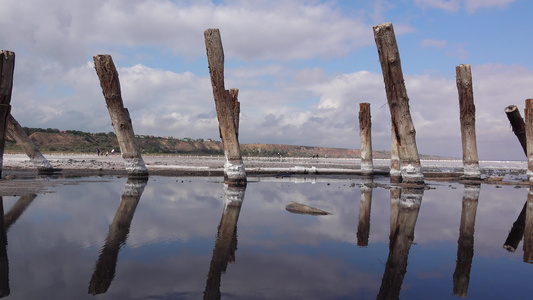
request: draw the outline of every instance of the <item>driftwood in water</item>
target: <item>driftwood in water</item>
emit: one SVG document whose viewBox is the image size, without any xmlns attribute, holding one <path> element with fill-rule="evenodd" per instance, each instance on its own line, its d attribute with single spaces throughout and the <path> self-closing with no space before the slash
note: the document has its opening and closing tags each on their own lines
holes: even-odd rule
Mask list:
<svg viewBox="0 0 533 300">
<path fill-rule="evenodd" d="M 512 129 L 514 133 L 518 139 L 526 156 L 527 156 L 527 147 L 526 132 L 524 119 L 522 117 L 516 105 L 510 105 L 505 108 L 505 112 L 511 125 Z"/>
<path fill-rule="evenodd" d="M 122 157 L 124 160 L 126 169 L 128 172 L 129 176 L 148 177 L 148 171 L 140 153 L 136 140 L 132 124 L 128 110 L 124 106 L 122 98 L 118 73 L 110 55 L 97 55 L 93 56 L 96 72 L 99 78 L 103 94 L 105 99 L 112 123 L 120 148 Z"/>
<path fill-rule="evenodd" d="M 224 167 L 224 172 L 225 182 L 231 184 L 246 184 L 246 175 L 237 135 L 236 124 L 236 120 L 234 116 L 234 110 L 231 101 L 230 92 L 225 89 L 224 80 L 224 54 L 219 29 L 207 29 L 204 33 L 209 68 L 216 110 L 219 123 L 219 127 L 226 160 Z"/>
<path fill-rule="evenodd" d="M 461 223 L 460 225 L 457 254 L 456 267 L 453 276 L 453 284 L 454 282 L 453 294 L 462 297 L 466 297 L 468 291 L 472 262 L 474 254 L 474 231 L 477 208 L 480 189 L 480 184 L 474 185 L 465 185 L 462 203 Z"/>
<path fill-rule="evenodd" d="M 13 116 L 10 114 L 8 117 L 8 127 L 7 131 L 10 136 L 21 146 L 29 158 L 32 163 L 37 167 L 38 171 L 42 174 L 53 173 L 54 169 L 50 163 L 43 155 L 36 146 Z"/>
<path fill-rule="evenodd" d="M 392 127 L 398 141 L 399 149 L 399 155 L 403 182 L 410 183 L 424 183 L 424 177 L 421 170 L 420 160 L 416 144 L 416 132 L 411 117 L 409 105 L 409 100 L 405 86 L 401 65 L 400 57 L 392 24 L 390 22 L 373 26 L 375 40 L 377 47 L 384 79 L 387 98 L 391 115 Z"/>
<path fill-rule="evenodd" d="M 525 102 L 525 118 L 526 144 L 527 155 L 528 165 L 527 175 L 530 182 L 533 182 L 533 99 L 526 99 Z"/>
<path fill-rule="evenodd" d="M 363 175 L 368 174 L 372 174 L 373 170 L 372 142 L 371 135 L 371 122 L 370 103 L 360 103 L 359 120 L 360 133 L 360 137 L 361 167 L 361 172 Z"/>
<path fill-rule="evenodd" d="M 221 218 L 212 258 L 206 283 L 206 287 L 204 293 L 204 299 L 221 299 L 220 285 L 222 273 L 226 272 L 228 262 L 234 262 L 237 248 L 237 224 L 244 197 L 246 186 L 225 184 L 224 188 L 225 200 L 224 212 Z"/>
<path fill-rule="evenodd" d="M 361 188 L 361 195 L 360 202 L 358 223 L 357 234 L 357 245 L 363 247 L 368 246 L 370 229 L 370 221 L 372 198 L 372 187 L 364 183 L 373 183 L 372 179 L 363 179 L 363 185 Z"/>
<path fill-rule="evenodd" d="M 470 64 L 462 64 L 456 67 L 456 80 L 459 97 L 460 111 L 460 118 L 463 156 L 464 176 L 471 179 L 479 179 L 481 176 L 479 167 L 479 163 L 476 140 L 475 121 L 475 108 L 473 96 L 473 88 L 471 70 Z"/>
<path fill-rule="evenodd" d="M 292 201 L 286 206 L 286 210 L 292 213 L 300 214 L 315 215 L 330 215 L 331 213 L 315 208 L 302 204 Z"/>
<path fill-rule="evenodd" d="M 7 131 L 7 120 L 11 110 L 11 104 L 10 106 L 13 84 L 13 78 L 15 62 L 15 53 L 10 51 L 2 50 L 0 53 L 0 176 L 3 166 L 3 156 Z"/>
<path fill-rule="evenodd" d="M 120 203 L 109 229 L 107 237 L 97 262 L 89 285 L 88 293 L 94 295 L 104 293 L 108 290 L 115 275 L 118 256 L 121 247 L 126 241 L 135 211 L 141 196 L 147 183 L 148 178 L 139 178 L 133 177 L 128 179 L 123 192 Z"/>
</svg>

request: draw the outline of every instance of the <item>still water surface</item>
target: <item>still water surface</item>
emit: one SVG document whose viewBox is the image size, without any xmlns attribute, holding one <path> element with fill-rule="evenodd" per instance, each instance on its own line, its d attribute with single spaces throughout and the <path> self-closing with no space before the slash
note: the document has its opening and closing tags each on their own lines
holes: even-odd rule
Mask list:
<svg viewBox="0 0 533 300">
<path fill-rule="evenodd" d="M 388 178 L 375 178 L 373 188 L 365 185 L 361 178 L 258 178 L 244 189 L 226 187 L 219 178 L 156 177 L 142 183 L 114 177 L 77 179 L 78 184 L 55 187 L 52 193 L 33 195 L 2 197 L 8 246 L 0 251 L 0 288 L 9 299 L 203 299 L 326 299 L 454 299 L 462 296 L 468 299 L 530 299 L 533 295 L 533 265 L 523 260 L 531 261 L 533 242 L 533 213 L 524 213 L 518 223 L 526 227 L 508 240 L 518 249 L 513 253 L 502 247 L 528 199 L 528 187 L 486 185 L 465 187 L 461 184 L 430 182 L 430 189 L 402 191 L 388 187 Z M 291 200 L 327 211 L 332 215 L 318 216 L 291 213 L 284 208 Z"/>
</svg>

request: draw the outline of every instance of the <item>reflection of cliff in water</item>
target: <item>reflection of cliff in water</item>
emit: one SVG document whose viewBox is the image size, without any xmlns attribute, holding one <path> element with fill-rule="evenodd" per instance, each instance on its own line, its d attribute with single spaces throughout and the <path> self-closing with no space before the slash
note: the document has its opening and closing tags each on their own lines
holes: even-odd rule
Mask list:
<svg viewBox="0 0 533 300">
<path fill-rule="evenodd" d="M 480 190 L 480 184 L 474 185 L 465 185 L 462 203 L 461 219 L 458 243 L 456 267 L 453 276 L 453 284 L 454 282 L 453 294 L 462 297 L 466 297 L 468 291 L 471 268 L 474 254 L 474 233 L 475 221 Z"/>
<path fill-rule="evenodd" d="M 206 284 L 204 295 L 204 299 L 221 299 L 221 294 L 220 289 L 222 272 L 226 272 L 228 262 L 235 262 L 235 253 L 237 249 L 237 224 L 246 188 L 246 186 L 231 185 L 225 184 L 224 186 L 225 202 L 224 209 L 218 229 L 218 232 Z"/>
<path fill-rule="evenodd" d="M 121 197 L 121 201 L 114 217 L 100 255 L 96 264 L 95 269 L 90 282 L 89 289 L 89 293 L 94 295 L 106 292 L 110 286 L 115 274 L 118 255 L 120 248 L 126 241 L 134 214 L 138 203 L 146 185 L 148 178 L 129 178 L 124 188 L 124 191 Z"/>
<path fill-rule="evenodd" d="M 414 239 L 414 231 L 424 191 L 424 188 L 406 188 L 401 191 L 401 199 L 396 207 L 395 199 L 397 190 L 391 190 L 391 220 L 395 219 L 395 223 L 391 223 L 391 231 L 389 247 L 389 255 L 385 266 L 385 270 L 377 299 L 398 299 L 405 274 L 407 270 L 407 264 L 410 247 Z"/>
</svg>

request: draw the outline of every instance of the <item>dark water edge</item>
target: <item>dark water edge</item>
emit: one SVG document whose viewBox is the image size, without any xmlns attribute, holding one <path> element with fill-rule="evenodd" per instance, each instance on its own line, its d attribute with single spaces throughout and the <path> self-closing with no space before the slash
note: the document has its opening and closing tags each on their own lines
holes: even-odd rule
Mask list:
<svg viewBox="0 0 533 300">
<path fill-rule="evenodd" d="M 528 299 L 533 292 L 530 280 L 533 270 L 530 253 L 533 248 L 533 213 L 528 213 L 528 188 L 511 185 L 493 185 L 465 186 L 459 183 L 429 182 L 429 187 L 422 190 L 400 190 L 391 188 L 386 177 L 376 177 L 372 183 L 359 177 L 257 177 L 242 190 L 225 186 L 220 177 L 150 177 L 147 182 L 133 182 L 124 177 L 104 176 L 71 179 L 75 184 L 51 186 L 46 194 L 3 196 L 4 224 L 8 244 L 0 254 L 0 288 L 9 299 L 202 299 L 340 299 L 450 299 L 462 296 L 468 299 Z M 285 207 L 292 201 L 333 213 L 319 216 L 290 213 Z M 514 253 L 504 249 L 503 245 L 509 238 L 513 223 L 524 226 Z"/>
</svg>

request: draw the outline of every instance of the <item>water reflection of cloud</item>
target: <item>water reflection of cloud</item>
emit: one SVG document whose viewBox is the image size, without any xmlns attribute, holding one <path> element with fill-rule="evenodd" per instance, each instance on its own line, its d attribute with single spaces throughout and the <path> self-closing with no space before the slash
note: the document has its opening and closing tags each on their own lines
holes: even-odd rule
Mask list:
<svg viewBox="0 0 533 300">
<path fill-rule="evenodd" d="M 227 273 L 222 276 L 222 295 L 237 295 L 242 298 L 333 298 L 345 295 L 364 295 L 374 299 L 379 288 L 387 255 L 390 227 L 390 196 L 388 188 L 376 188 L 372 192 L 369 245 L 365 249 L 357 246 L 357 232 L 361 195 L 360 187 L 336 181 L 309 183 L 265 182 L 248 184 L 238 223 L 238 247 L 235 264 L 229 264 Z M 181 178 L 154 177 L 149 180 L 135 212 L 126 244 L 120 252 L 115 279 L 103 299 L 172 295 L 187 298 L 200 298 L 204 290 L 214 243 L 224 204 L 223 183 L 209 182 L 202 178 L 186 178 L 182 184 Z M 79 298 L 79 291 L 86 291 L 99 252 L 120 201 L 126 179 L 121 178 L 103 182 L 89 182 L 55 188 L 56 192 L 37 196 L 8 232 L 8 253 L 10 265 L 12 298 L 42 298 L 42 291 L 56 289 L 47 295 L 51 299 L 59 297 Z M 440 184 L 424 192 L 410 253 L 408 272 L 403 290 L 419 288 L 427 280 L 441 277 L 451 281 L 456 255 L 464 187 L 459 184 Z M 523 252 L 509 253 L 501 248 L 527 197 L 527 189 L 505 186 L 481 185 L 475 225 L 475 262 L 487 257 L 512 257 L 521 262 Z M 284 208 L 291 200 L 332 212 L 332 216 L 311 216 L 290 214 Z M 5 211 L 15 204 L 17 197 L 5 197 Z M 478 278 L 479 267 L 473 266 L 472 278 Z M 427 257 L 436 257 L 440 259 L 427 263 Z M 31 288 L 26 287 L 26 282 L 33 282 Z"/>
</svg>

